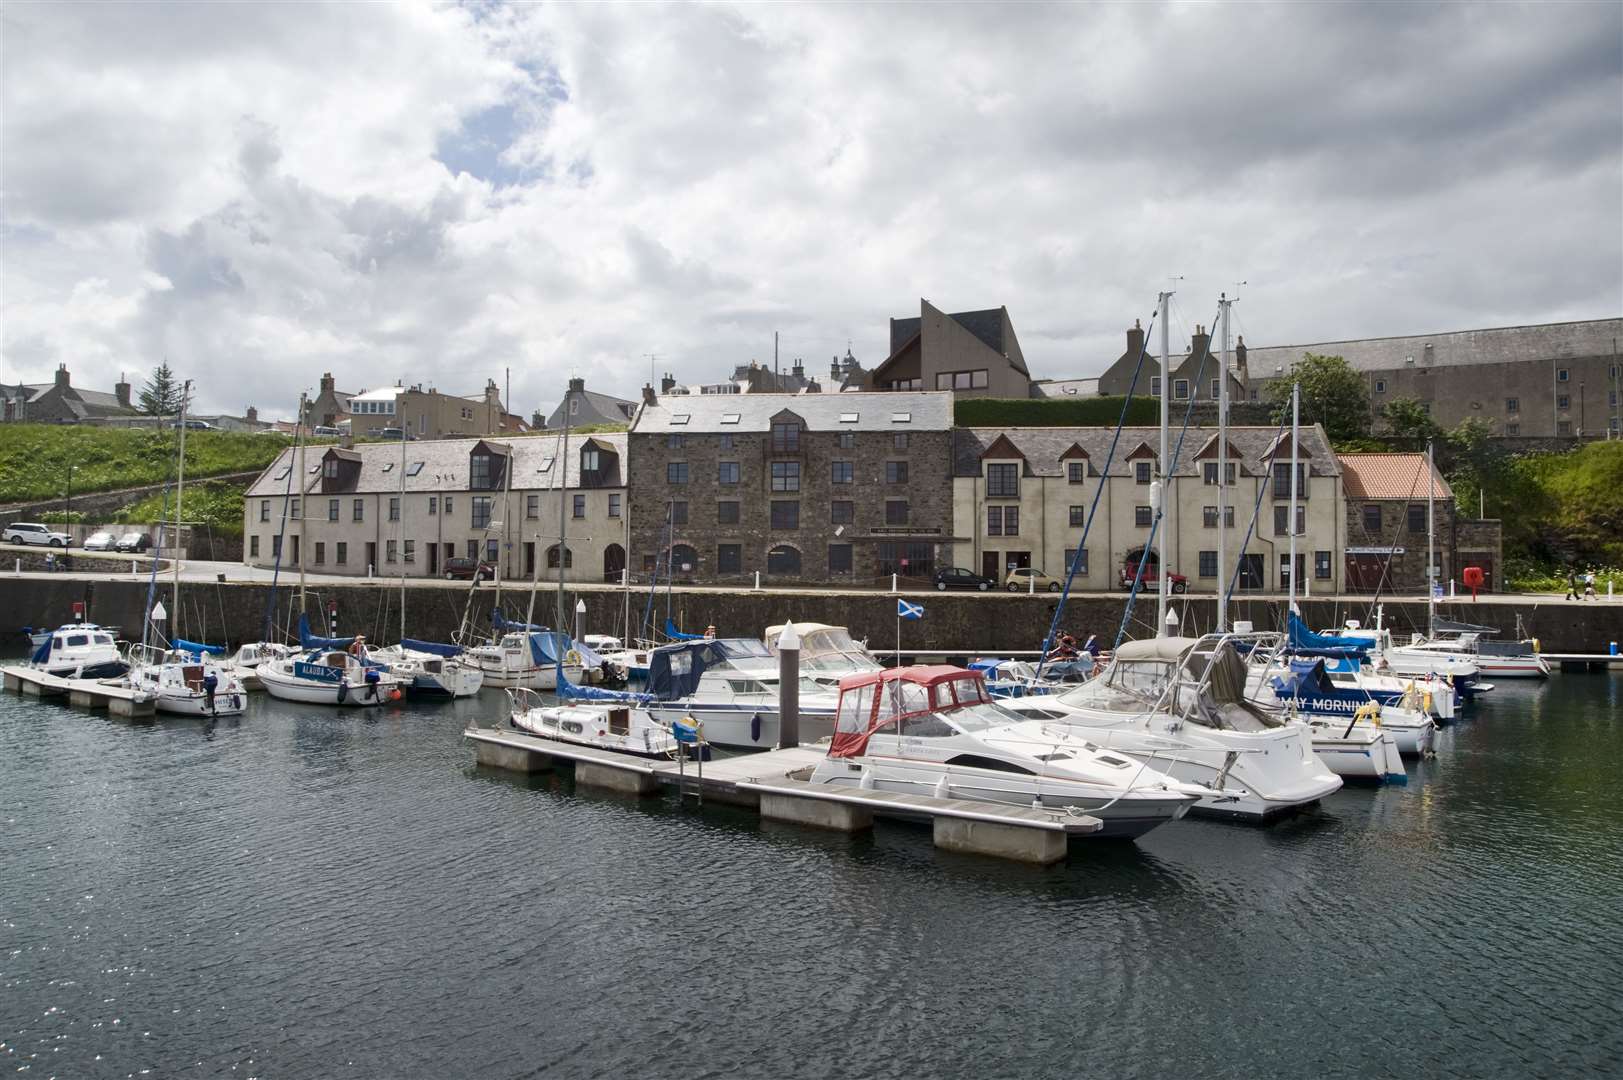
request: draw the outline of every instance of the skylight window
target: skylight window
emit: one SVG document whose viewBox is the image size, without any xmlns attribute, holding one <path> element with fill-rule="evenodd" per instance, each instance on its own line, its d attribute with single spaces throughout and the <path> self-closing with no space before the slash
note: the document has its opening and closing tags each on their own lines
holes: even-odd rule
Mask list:
<svg viewBox="0 0 1623 1080">
<path fill-rule="evenodd" d="M 724 425 L 737 425 L 740 421 L 740 414 L 736 413 L 727 413 L 722 415 L 720 423 Z"/>
<path fill-rule="evenodd" d="M 285 466 L 273 477 L 273 480 L 285 480 L 288 476 L 291 470 L 291 466 Z"/>
<path fill-rule="evenodd" d="M 555 460 L 555 456 L 547 456 L 537 468 L 537 472 L 544 473 L 549 472 L 553 467 Z"/>
<path fill-rule="evenodd" d="M 911 419 L 911 412 L 896 412 L 891 414 L 891 422 L 896 423 L 910 423 Z"/>
<path fill-rule="evenodd" d="M 855 412 L 846 412 L 840 414 L 838 423 L 858 423 L 860 413 Z"/>
<path fill-rule="evenodd" d="M 414 477 L 420 474 L 424 466 L 424 462 L 419 461 L 411 463 L 407 470 L 407 475 Z"/>
<path fill-rule="evenodd" d="M 394 462 L 390 461 L 383 464 L 382 471 L 385 473 L 391 472 L 394 466 Z"/>
<path fill-rule="evenodd" d="M 313 465 L 308 468 L 307 472 L 312 475 L 316 474 L 320 469 L 321 467 L 318 463 L 317 465 Z"/>
<path fill-rule="evenodd" d="M 691 417 L 691 414 L 685 413 L 672 414 L 670 423 L 674 426 L 687 425 Z"/>
</svg>

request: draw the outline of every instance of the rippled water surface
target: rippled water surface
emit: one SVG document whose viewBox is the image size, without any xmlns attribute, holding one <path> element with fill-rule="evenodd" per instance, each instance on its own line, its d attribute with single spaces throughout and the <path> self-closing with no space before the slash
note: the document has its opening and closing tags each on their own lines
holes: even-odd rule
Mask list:
<svg viewBox="0 0 1623 1080">
<path fill-rule="evenodd" d="M 1473 719 L 1451 728 L 1407 788 L 1343 790 L 1316 813 L 1264 829 L 1195 821 L 1168 826 L 1135 845 L 1076 845 L 1067 864 L 1043 870 L 937 853 L 926 830 L 889 825 L 856 839 L 763 824 L 744 811 L 576 793 L 567 774 L 523 778 L 477 769 L 458 734 L 471 710 L 495 715 L 502 699 L 371 712 L 306 710 L 258 697 L 245 716 L 216 724 L 167 719 L 141 727 L 31 699 L 0 695 L 0 1066 L 24 1076 L 495 1077 L 520 1076 L 1096 1077 L 1617 1076 L 1623 1064 L 1623 727 L 1617 718 L 1620 676 L 1571 675 L 1534 687 L 1503 683 Z"/>
</svg>

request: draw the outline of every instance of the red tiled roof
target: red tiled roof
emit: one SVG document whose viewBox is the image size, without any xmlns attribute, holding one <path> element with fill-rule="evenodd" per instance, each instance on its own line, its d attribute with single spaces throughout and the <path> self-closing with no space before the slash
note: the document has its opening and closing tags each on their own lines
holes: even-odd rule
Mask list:
<svg viewBox="0 0 1623 1080">
<path fill-rule="evenodd" d="M 1426 499 L 1427 458 L 1423 453 L 1354 453 L 1337 455 L 1343 470 L 1344 491 L 1349 499 L 1390 499 L 1395 500 Z M 1452 499 L 1451 489 L 1441 475 L 1432 470 L 1432 498 Z"/>
</svg>

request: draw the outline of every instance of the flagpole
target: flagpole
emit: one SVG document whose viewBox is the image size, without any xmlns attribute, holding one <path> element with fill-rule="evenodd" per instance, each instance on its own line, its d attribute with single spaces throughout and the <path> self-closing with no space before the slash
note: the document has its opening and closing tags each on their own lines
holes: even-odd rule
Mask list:
<svg viewBox="0 0 1623 1080">
<path fill-rule="evenodd" d="M 899 601 L 896 610 L 896 640 L 895 665 L 898 669 L 901 665 L 900 643 L 901 637 L 901 627 L 902 619 L 900 602 Z"/>
</svg>

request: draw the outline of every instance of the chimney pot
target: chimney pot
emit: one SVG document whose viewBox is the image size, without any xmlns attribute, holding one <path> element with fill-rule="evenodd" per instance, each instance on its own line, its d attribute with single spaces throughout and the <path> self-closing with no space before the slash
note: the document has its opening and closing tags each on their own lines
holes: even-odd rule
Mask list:
<svg viewBox="0 0 1623 1080">
<path fill-rule="evenodd" d="M 54 383 L 57 388 L 66 389 L 70 387 L 70 376 L 65 363 L 60 363 L 54 377 Z"/>
<path fill-rule="evenodd" d="M 657 404 L 657 397 L 651 384 L 645 384 L 642 390 L 642 399 L 645 404 L 649 405 L 653 405 Z"/>
</svg>

